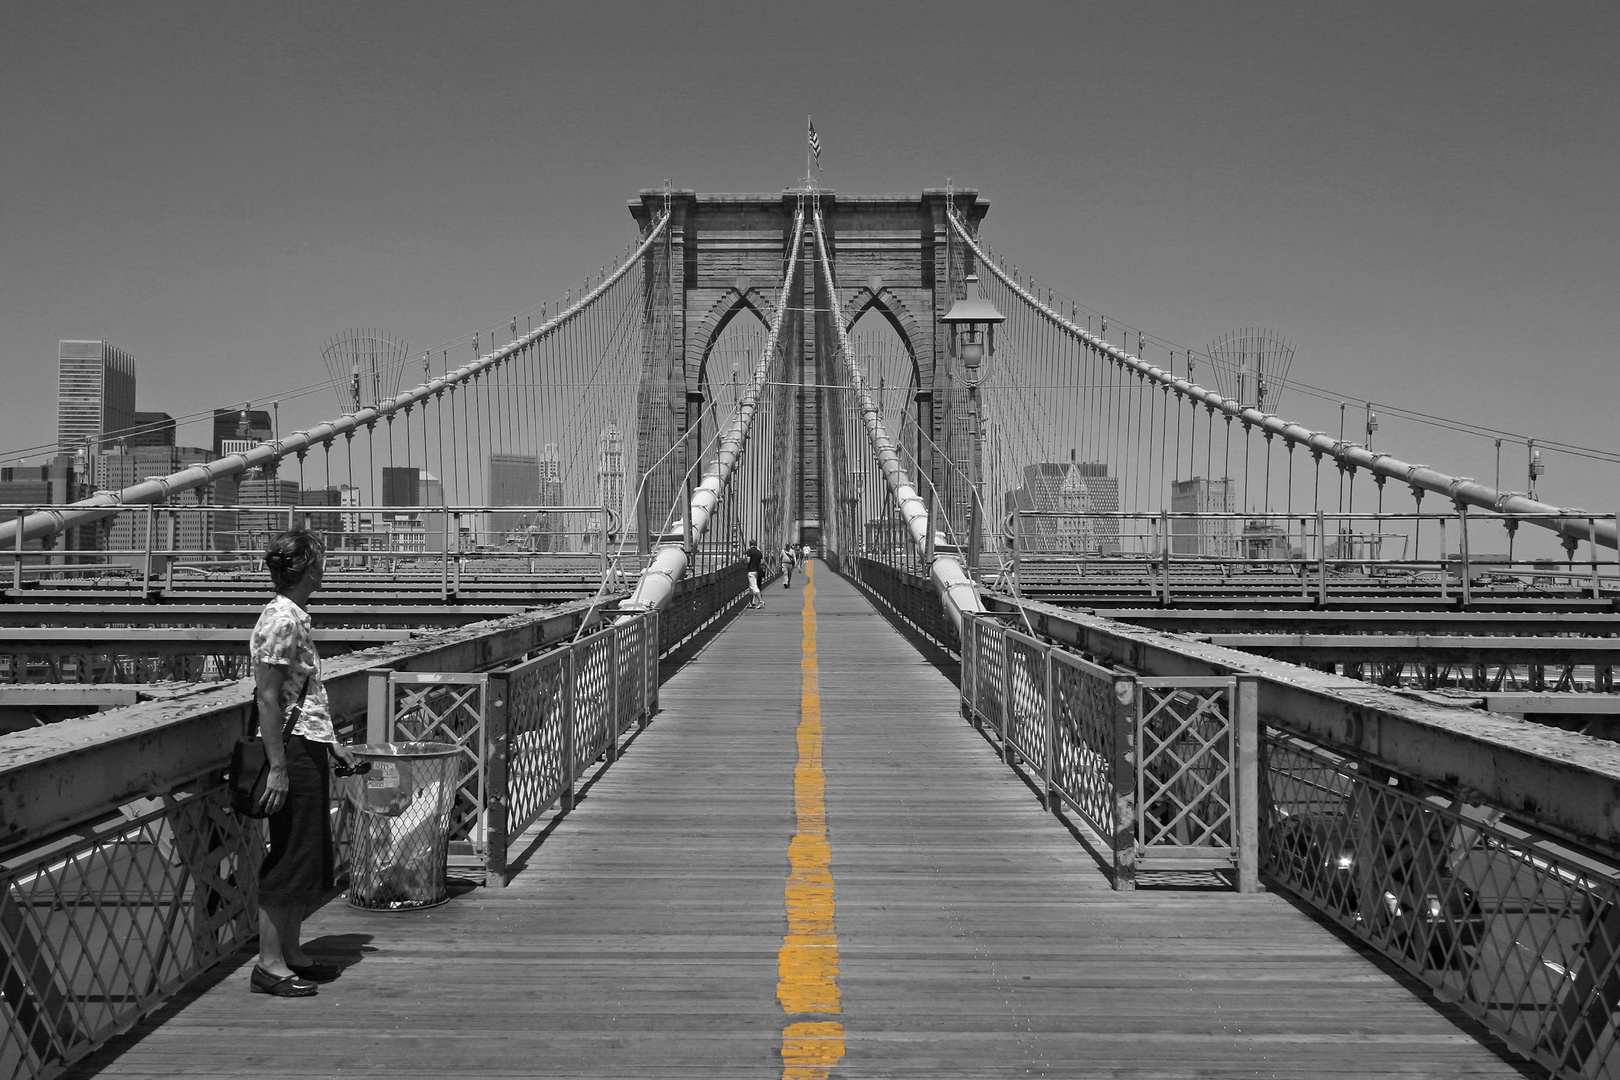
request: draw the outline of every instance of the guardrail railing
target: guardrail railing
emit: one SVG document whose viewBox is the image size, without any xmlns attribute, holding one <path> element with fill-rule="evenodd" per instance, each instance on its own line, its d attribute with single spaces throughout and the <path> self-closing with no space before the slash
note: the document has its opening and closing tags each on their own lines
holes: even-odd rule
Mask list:
<svg viewBox="0 0 1620 1080">
<path fill-rule="evenodd" d="M 1106 846 L 1111 859 L 1114 889 L 1135 889 L 1138 873 L 1221 872 L 1231 877 L 1241 892 L 1257 889 L 1258 807 L 1254 786 L 1255 738 L 1254 691 L 1235 677 L 1152 677 L 1098 665 L 1063 648 L 1010 628 L 992 615 L 965 618 L 962 690 L 964 714 L 998 743 L 1004 761 L 1026 763 L 1046 806 L 1059 802 L 1075 811 Z"/>
<path fill-rule="evenodd" d="M 1566 1077 L 1614 1076 L 1620 1060 L 1616 1047 L 1616 1007 L 1620 1000 L 1620 870 L 1504 821 L 1500 810 L 1469 803 L 1454 795 L 1428 792 L 1407 779 L 1269 727 L 1264 744 L 1263 783 L 1267 790 L 1265 869 L 1272 878 L 1504 1036 L 1525 1053 Z"/>
<path fill-rule="evenodd" d="M 560 569 L 594 578 L 610 590 L 620 588 L 639 571 L 643 556 L 618 544 L 618 515 L 599 506 L 432 506 L 192 504 L 170 505 L 147 503 L 108 509 L 105 519 L 77 530 L 76 548 L 63 541 L 33 541 L 0 548 L 0 567 L 7 567 L 10 588 L 86 574 L 118 575 L 142 593 L 174 589 L 177 571 L 187 575 L 259 571 L 265 542 L 282 530 L 302 526 L 320 534 L 327 544 L 329 572 L 394 574 L 408 572 L 437 575 L 444 599 L 457 594 L 465 577 L 476 580 L 541 574 Z M 61 507 L 44 505 L 0 504 L 0 523 Z"/>
<path fill-rule="evenodd" d="M 887 609 L 892 618 L 898 618 L 916 632 L 953 655 L 959 655 L 962 647 L 961 638 L 945 610 L 936 587 L 928 577 L 915 574 L 905 568 L 869 556 L 847 557 L 835 561 L 837 570 Z"/>
<path fill-rule="evenodd" d="M 1613 744 L 1469 709 L 1403 696 L 1335 676 L 1045 605 L 992 599 L 999 616 L 970 618 L 962 682 L 964 712 L 987 730 L 1008 758 L 1022 758 L 1051 797 L 1074 810 L 1112 849 L 1117 883 L 1153 868 L 1209 866 L 1229 857 L 1258 870 L 1498 1032 L 1515 1049 L 1569 1080 L 1620 1076 L 1620 814 L 1620 753 Z M 1228 832 L 1229 808 L 1236 802 L 1236 830 Z"/>
<path fill-rule="evenodd" d="M 1323 602 L 1336 592 L 1364 590 L 1371 584 L 1398 585 L 1404 593 L 1472 602 L 1475 593 L 1498 588 L 1571 591 L 1595 597 L 1620 588 L 1620 553 L 1603 552 L 1589 541 L 1583 559 L 1576 540 L 1563 542 L 1564 557 L 1514 551 L 1514 539 L 1523 524 L 1570 520 L 1582 522 L 1592 531 L 1620 516 L 1573 511 L 1557 514 L 1497 514 L 1459 509 L 1452 514 L 1316 511 L 1306 514 L 1161 511 L 1157 513 L 1117 512 L 1014 511 L 1005 520 L 999 568 L 1004 577 L 1026 588 L 1107 581 L 1146 586 L 1167 604 L 1179 590 L 1192 591 L 1215 582 L 1291 589 Z M 1506 548 L 1490 552 L 1487 543 Z"/>
<path fill-rule="evenodd" d="M 219 777 L 252 706 L 252 686 L 237 682 L 183 698 L 151 701 L 6 736 L 0 767 L 0 1078 L 48 1078 L 151 1011 L 189 981 L 239 949 L 256 935 L 256 871 L 264 849 L 263 825 L 233 815 Z M 371 671 L 386 663 L 399 670 L 496 666 L 573 638 L 595 612 L 590 604 L 578 603 L 386 646 L 326 663 L 326 683 L 334 717 L 345 736 L 367 717 Z M 622 676 L 656 693 L 656 657 Z M 346 862 L 349 833 L 342 804 L 334 808 L 339 863 Z"/>
<path fill-rule="evenodd" d="M 430 741 L 455 745 L 461 756 L 460 782 L 451 816 L 451 861 L 469 860 L 488 886 L 504 886 L 510 871 L 510 844 L 554 805 L 571 810 L 578 779 L 596 759 L 616 760 L 620 740 L 634 727 L 645 727 L 657 707 L 659 612 L 641 613 L 511 666 L 483 673 L 372 672 L 368 741 Z"/>
</svg>

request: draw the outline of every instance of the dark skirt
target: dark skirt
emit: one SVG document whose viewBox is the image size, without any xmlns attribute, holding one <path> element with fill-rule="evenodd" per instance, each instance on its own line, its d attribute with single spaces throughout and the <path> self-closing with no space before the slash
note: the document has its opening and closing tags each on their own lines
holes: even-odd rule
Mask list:
<svg viewBox="0 0 1620 1080">
<path fill-rule="evenodd" d="M 334 855 L 331 835 L 328 745 L 292 735 L 287 741 L 286 754 L 289 777 L 289 794 L 282 808 L 268 818 L 270 849 L 261 867 L 259 879 L 259 904 L 275 907 L 306 906 L 318 901 L 331 891 L 334 881 Z"/>
</svg>

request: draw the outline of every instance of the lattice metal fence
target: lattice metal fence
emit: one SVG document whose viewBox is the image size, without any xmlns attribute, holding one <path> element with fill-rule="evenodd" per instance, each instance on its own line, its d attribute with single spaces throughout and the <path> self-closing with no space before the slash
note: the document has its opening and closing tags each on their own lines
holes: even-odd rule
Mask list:
<svg viewBox="0 0 1620 1080">
<path fill-rule="evenodd" d="M 455 746 L 459 752 L 458 786 L 450 817 L 450 836 L 453 847 L 480 853 L 486 842 L 486 825 L 482 812 L 489 795 L 487 760 L 483 752 L 483 720 L 488 708 L 487 676 L 474 674 L 390 672 L 390 711 L 387 741 L 437 742 Z"/>
<path fill-rule="evenodd" d="M 231 814 L 222 787 L 208 786 L 190 793 L 177 793 L 28 852 L 9 855 L 0 876 L 0 1018 L 0 1077 L 37 1076 L 76 1060 L 256 934 L 256 882 L 263 851 L 262 826 Z"/>
<path fill-rule="evenodd" d="M 998 740 L 1005 761 L 1023 760 L 1039 778 L 1044 799 L 1070 805 L 1112 850 L 1115 888 L 1132 889 L 1138 873 L 1235 872 L 1240 889 L 1256 888 L 1257 812 L 1254 793 L 1243 797 L 1240 782 L 1240 738 L 1246 729 L 1250 759 L 1254 758 L 1254 687 L 1235 677 L 1151 678 L 1103 667 L 1054 644 L 1007 627 L 992 617 L 970 616 L 964 623 L 962 692 L 965 714 Z M 1250 703 L 1246 713 L 1239 708 L 1240 697 Z"/>
<path fill-rule="evenodd" d="M 1136 680 L 1135 755 L 1136 755 L 1137 870 L 1212 870 L 1233 867 L 1237 862 L 1236 726 L 1234 722 L 1237 679 L 1183 678 L 1145 678 Z"/>
<path fill-rule="evenodd" d="M 371 741 L 430 741 L 454 744 L 462 752 L 457 797 L 451 825 L 451 856 L 468 859 L 489 884 L 504 883 L 510 842 L 556 804 L 571 808 L 575 779 L 599 758 L 616 756 L 619 741 L 634 725 L 645 724 L 657 707 L 658 612 L 648 612 L 507 668 L 481 674 L 374 671 L 373 701 L 381 719 L 370 726 Z"/>
<path fill-rule="evenodd" d="M 1266 817 L 1265 870 L 1283 884 L 1507 1038 L 1517 1048 L 1566 1078 L 1620 1077 L 1616 1019 L 1620 1004 L 1620 868 L 1506 823 L 1501 812 L 1416 788 L 1413 783 L 1271 729 L 1263 741 Z"/>
<path fill-rule="evenodd" d="M 1117 674 L 1065 651 L 1050 652 L 1051 700 L 1054 720 L 1050 778 L 1051 790 L 1071 806 L 1094 831 L 1104 836 L 1113 837 L 1120 822 L 1130 819 L 1133 809 L 1134 785 L 1116 788 L 1114 773 L 1117 764 L 1126 764 L 1118 753 L 1119 724 L 1115 721 L 1119 706 L 1113 690 Z M 1122 808 L 1119 802 L 1122 793 L 1126 797 Z M 1122 837 L 1115 849 L 1125 846 Z"/>
</svg>

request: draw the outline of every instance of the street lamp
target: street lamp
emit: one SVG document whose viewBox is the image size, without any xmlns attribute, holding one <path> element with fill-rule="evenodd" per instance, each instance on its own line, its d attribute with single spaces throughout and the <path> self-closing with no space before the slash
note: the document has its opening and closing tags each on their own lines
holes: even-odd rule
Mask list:
<svg viewBox="0 0 1620 1080">
<path fill-rule="evenodd" d="M 968 561 L 970 573 L 977 568 L 980 554 L 980 511 L 982 475 L 981 425 L 978 389 L 983 380 L 981 365 L 994 354 L 994 328 L 1006 319 L 980 292 L 977 275 L 969 273 L 965 280 L 965 297 L 957 300 L 940 321 L 949 327 L 948 352 L 961 360 L 967 385 L 972 429 L 969 466 L 970 486 Z"/>
</svg>

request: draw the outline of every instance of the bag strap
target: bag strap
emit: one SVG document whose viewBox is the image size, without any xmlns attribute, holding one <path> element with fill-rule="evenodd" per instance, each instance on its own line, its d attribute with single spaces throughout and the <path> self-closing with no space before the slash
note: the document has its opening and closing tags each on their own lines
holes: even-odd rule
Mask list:
<svg viewBox="0 0 1620 1080">
<path fill-rule="evenodd" d="M 282 739 L 284 744 L 291 734 L 296 725 L 309 689 L 309 683 L 315 673 L 311 672 L 306 678 L 303 686 L 282 732 Z M 250 738 L 259 732 L 261 727 L 256 692 L 255 695 L 255 707 L 253 711 L 253 720 L 249 734 Z"/>
</svg>

